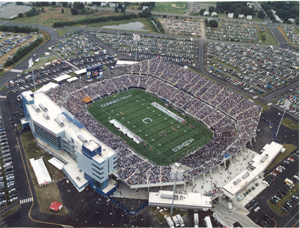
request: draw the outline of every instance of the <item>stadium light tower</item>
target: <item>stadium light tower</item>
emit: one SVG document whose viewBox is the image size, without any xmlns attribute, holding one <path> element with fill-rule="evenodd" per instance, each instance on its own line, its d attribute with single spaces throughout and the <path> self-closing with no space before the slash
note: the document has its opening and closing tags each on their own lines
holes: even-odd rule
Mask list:
<svg viewBox="0 0 300 228">
<path fill-rule="evenodd" d="M 136 46 L 136 50 L 135 61 L 137 61 L 137 44 L 140 40 L 140 35 L 136 34 L 133 34 L 133 41 L 135 41 Z"/>
<path fill-rule="evenodd" d="M 173 215 L 173 211 L 174 201 L 176 188 L 177 174 L 178 171 L 176 171 L 175 176 L 175 181 L 173 194 L 172 201 L 171 211 L 170 214 Z"/>
<path fill-rule="evenodd" d="M 288 109 L 290 105 L 290 102 L 287 98 L 285 101 L 284 107 L 284 111 L 281 119 L 276 133 L 276 140 L 277 138 L 277 137 L 281 124 L 285 114 L 286 110 L 287 109 Z"/>
</svg>

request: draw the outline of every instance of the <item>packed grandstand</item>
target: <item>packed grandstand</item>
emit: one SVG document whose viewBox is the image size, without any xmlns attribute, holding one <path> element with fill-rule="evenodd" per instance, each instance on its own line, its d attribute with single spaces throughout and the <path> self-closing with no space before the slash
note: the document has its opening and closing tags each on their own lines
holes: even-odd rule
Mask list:
<svg viewBox="0 0 300 228">
<path fill-rule="evenodd" d="M 198 120 L 207 127 L 214 131 L 213 139 L 207 144 L 178 161 L 187 168 L 182 175 L 177 176 L 177 181 L 187 181 L 214 168 L 224 162 L 224 157 L 228 158 L 240 151 L 240 149 L 256 135 L 256 131 L 261 112 L 261 107 L 257 105 L 252 101 L 248 99 L 185 68 L 164 60 L 160 57 L 143 61 L 127 67 L 127 74 L 99 81 L 95 83 L 86 85 L 73 91 L 68 91 L 64 85 L 51 89 L 45 93 L 58 105 L 62 106 L 75 116 L 75 118 L 81 122 L 89 132 L 118 153 L 118 167 L 115 175 L 130 186 L 146 184 L 149 185 L 170 182 L 174 182 L 174 170 L 169 166 L 161 166 L 154 164 L 128 148 L 128 145 L 104 127 L 97 121 L 86 111 L 87 101 L 100 99 L 103 97 L 125 89 L 136 88 L 141 88 L 147 90 L 146 91 L 166 100 L 172 104 Z"/>
</svg>

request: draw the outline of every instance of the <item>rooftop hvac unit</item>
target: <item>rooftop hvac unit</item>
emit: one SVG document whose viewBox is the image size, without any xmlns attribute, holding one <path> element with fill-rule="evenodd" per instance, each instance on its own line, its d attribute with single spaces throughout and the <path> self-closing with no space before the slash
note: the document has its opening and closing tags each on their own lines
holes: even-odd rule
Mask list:
<svg viewBox="0 0 300 228">
<path fill-rule="evenodd" d="M 264 157 L 259 161 L 262 163 L 268 158 L 268 154 L 264 155 Z"/>
<path fill-rule="evenodd" d="M 32 108 L 38 113 L 40 112 L 40 109 L 34 104 L 32 104 Z"/>
<path fill-rule="evenodd" d="M 233 184 L 236 185 L 241 182 L 241 179 L 238 179 L 234 181 Z"/>
<path fill-rule="evenodd" d="M 39 104 L 39 106 L 43 111 L 47 112 L 48 110 L 43 104 Z"/>
<path fill-rule="evenodd" d="M 54 120 L 58 123 L 61 128 L 62 126 L 63 128 L 64 124 L 60 119 L 56 118 Z"/>
<path fill-rule="evenodd" d="M 246 178 L 250 175 L 249 172 L 246 172 L 246 173 L 242 176 L 244 180 Z"/>
<path fill-rule="evenodd" d="M 166 199 L 172 199 L 173 197 L 172 193 L 171 195 L 167 194 L 161 194 L 161 198 Z M 178 199 L 178 195 L 174 195 L 174 199 Z"/>
<path fill-rule="evenodd" d="M 79 134 L 79 135 L 76 136 L 84 143 L 87 143 L 87 141 L 84 137 Z"/>
<path fill-rule="evenodd" d="M 76 177 L 76 178 L 79 182 L 80 178 L 80 177 Z"/>
<path fill-rule="evenodd" d="M 47 113 L 43 113 L 43 117 L 47 120 L 51 119 L 50 118 L 48 114 Z"/>
</svg>

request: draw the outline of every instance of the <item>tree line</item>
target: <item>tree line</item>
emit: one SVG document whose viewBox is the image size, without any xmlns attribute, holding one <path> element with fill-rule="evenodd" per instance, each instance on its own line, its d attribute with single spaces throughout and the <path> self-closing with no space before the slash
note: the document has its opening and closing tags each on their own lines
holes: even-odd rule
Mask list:
<svg viewBox="0 0 300 228">
<path fill-rule="evenodd" d="M 287 19 L 291 18 L 295 19 L 295 22 L 298 26 L 299 24 L 299 2 L 294 1 L 296 2 L 291 1 L 287 2 L 288 1 L 277 1 L 271 2 L 267 1 L 269 2 L 261 2 L 260 4 L 268 16 L 272 21 L 275 20 L 274 14 L 273 14 L 272 10 L 276 11 L 276 15 L 283 21 L 286 23 L 292 23 Z"/>
<path fill-rule="evenodd" d="M 25 56 L 32 50 L 36 47 L 39 46 L 40 43 L 44 41 L 43 40 L 41 37 L 38 37 L 34 42 L 27 46 L 25 46 L 21 48 L 14 54 L 13 58 L 7 60 L 4 65 L 6 67 L 11 65 L 18 61 Z"/>
<path fill-rule="evenodd" d="M 7 32 L 22 33 L 26 33 L 37 32 L 39 31 L 38 28 L 34 28 L 30 26 L 21 27 L 17 26 L 13 26 L 1 25 L 0 27 L 0 31 Z"/>
</svg>

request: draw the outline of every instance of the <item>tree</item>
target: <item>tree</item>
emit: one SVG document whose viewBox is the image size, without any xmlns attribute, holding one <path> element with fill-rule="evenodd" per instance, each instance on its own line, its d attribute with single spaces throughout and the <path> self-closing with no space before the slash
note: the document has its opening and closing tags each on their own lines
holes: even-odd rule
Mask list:
<svg viewBox="0 0 300 228">
<path fill-rule="evenodd" d="M 23 5 L 23 2 L 16 2 L 16 5 Z"/>
<path fill-rule="evenodd" d="M 295 20 L 295 24 L 299 25 L 299 17 L 296 17 Z"/>
<path fill-rule="evenodd" d="M 258 17 L 262 19 L 265 17 L 265 14 L 261 9 L 258 13 Z"/>
<path fill-rule="evenodd" d="M 119 11 L 119 9 L 117 5 L 115 5 L 115 9 L 114 12 L 118 13 Z"/>
<path fill-rule="evenodd" d="M 215 11 L 215 7 L 213 6 L 209 6 L 209 12 L 211 13 Z"/>
<path fill-rule="evenodd" d="M 274 16 L 271 10 L 269 10 L 266 12 L 268 16 L 270 19 L 270 20 L 274 20 Z"/>
<path fill-rule="evenodd" d="M 209 26 L 212 27 L 218 27 L 218 22 L 215 20 L 210 20 L 209 22 Z"/>
<path fill-rule="evenodd" d="M 118 8 L 121 9 L 122 9 L 122 4 L 118 4 Z"/>
<path fill-rule="evenodd" d="M 56 2 L 52 2 L 52 5 L 55 6 L 56 4 Z"/>
<path fill-rule="evenodd" d="M 203 15 L 204 11 L 204 9 L 200 9 L 200 15 Z"/>
<path fill-rule="evenodd" d="M 125 7 L 122 7 L 121 10 L 122 13 L 125 13 L 126 9 Z"/>
<path fill-rule="evenodd" d="M 62 13 L 64 13 L 64 9 L 62 7 L 61 12 Z"/>
<path fill-rule="evenodd" d="M 266 38 L 264 34 L 260 36 L 262 37 L 261 38 L 264 43 L 266 40 Z"/>
<path fill-rule="evenodd" d="M 71 8 L 71 11 L 72 15 L 77 15 L 78 14 L 78 10 L 75 8 Z"/>
<path fill-rule="evenodd" d="M 68 2 L 62 2 L 62 6 L 65 7 L 69 6 L 68 5 Z"/>
<path fill-rule="evenodd" d="M 24 16 L 23 13 L 19 13 L 18 16 L 20 18 Z"/>
<path fill-rule="evenodd" d="M 238 18 L 238 15 L 242 13 L 242 9 L 240 8 L 236 8 L 234 12 L 234 17 L 237 18 Z"/>
</svg>

